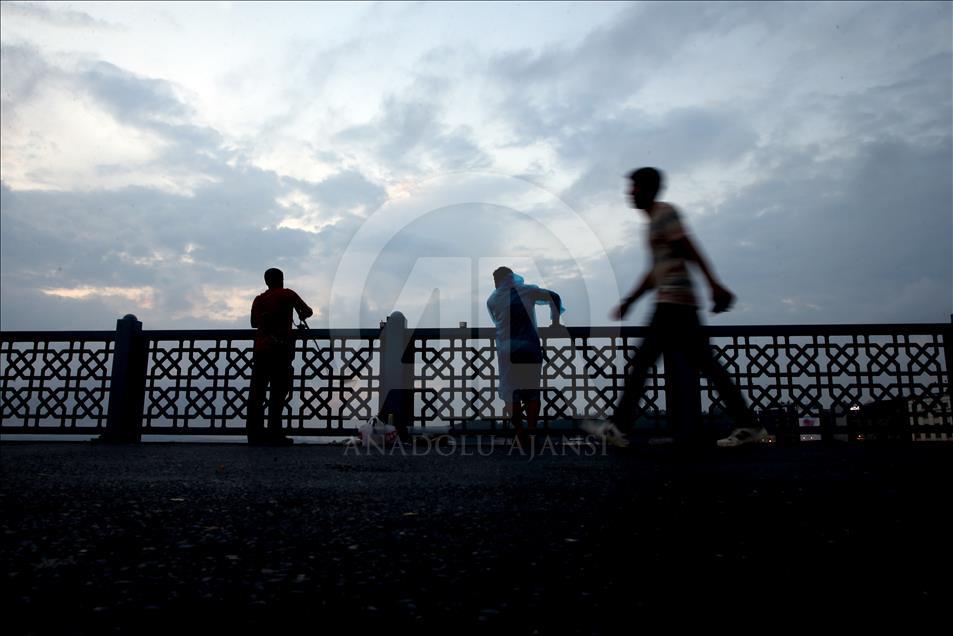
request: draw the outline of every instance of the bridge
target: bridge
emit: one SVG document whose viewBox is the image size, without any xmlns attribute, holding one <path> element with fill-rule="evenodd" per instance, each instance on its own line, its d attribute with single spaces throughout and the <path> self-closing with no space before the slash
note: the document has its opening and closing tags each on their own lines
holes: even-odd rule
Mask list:
<svg viewBox="0 0 953 636">
<path fill-rule="evenodd" d="M 117 321 L 116 331 L 68 332 L 0 332 L 0 434 L 90 434 L 116 441 L 137 441 L 144 435 L 244 435 L 245 404 L 251 371 L 253 330 L 143 330 L 140 321 L 131 316 Z M 717 356 L 766 425 L 787 439 L 948 440 L 953 432 L 952 390 L 953 338 L 950 324 L 905 324 L 893 325 L 705 326 Z M 505 430 L 503 404 L 497 395 L 498 369 L 492 328 L 410 328 L 397 312 L 375 329 L 320 329 L 297 331 L 293 389 L 285 412 L 286 432 L 293 436 L 334 437 L 353 435 L 358 424 L 375 415 L 393 418 L 398 425 L 423 430 L 449 426 L 461 431 Z M 585 417 L 603 417 L 620 397 L 626 371 L 637 352 L 645 327 L 570 327 L 540 329 L 545 357 L 542 378 L 542 427 L 558 431 Z M 708 431 L 725 425 L 722 405 L 715 391 L 670 353 L 648 375 L 642 428 L 652 431 L 699 423 Z"/>
<path fill-rule="evenodd" d="M 311 629 L 386 630 L 600 634 L 663 620 L 667 625 L 804 623 L 852 626 L 899 619 L 909 626 L 946 618 L 953 561 L 947 548 L 953 527 L 946 505 L 953 480 L 953 444 L 948 444 L 951 325 L 845 325 L 706 328 L 716 350 L 760 416 L 791 434 L 790 443 L 735 449 L 640 446 L 623 453 L 569 444 L 563 425 L 579 416 L 604 414 L 615 399 L 643 329 L 591 327 L 545 329 L 544 418 L 557 443 L 526 455 L 505 444 L 482 446 L 479 434 L 438 452 L 363 452 L 332 444 L 269 448 L 232 444 L 133 443 L 150 434 L 153 440 L 214 433 L 242 442 L 244 397 L 250 373 L 251 331 L 146 331 L 132 318 L 120 320 L 115 332 L 5 332 L 0 335 L 0 411 L 4 441 L 0 448 L 0 613 L 6 633 L 170 633 Z M 298 332 L 293 398 L 287 411 L 288 434 L 319 439 L 349 435 L 355 422 L 386 411 L 423 430 L 449 425 L 472 432 L 505 425 L 495 391 L 497 379 L 492 331 L 481 329 L 410 329 L 394 315 L 378 329 Z M 718 426 L 718 397 L 674 359 L 667 359 L 649 377 L 647 426 L 669 426 L 675 412 Z M 123 443 L 92 444 L 20 441 L 39 433 L 62 437 L 80 432 Z"/>
</svg>

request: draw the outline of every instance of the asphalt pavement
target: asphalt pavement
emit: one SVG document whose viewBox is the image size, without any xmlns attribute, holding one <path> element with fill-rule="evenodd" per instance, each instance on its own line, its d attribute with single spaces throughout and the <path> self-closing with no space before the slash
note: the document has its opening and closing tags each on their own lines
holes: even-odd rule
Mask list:
<svg viewBox="0 0 953 636">
<path fill-rule="evenodd" d="M 11 442 L 0 445 L 0 511 L 2 515 L 2 621 L 5 633 L 208 633 L 375 632 L 632 633 L 660 618 L 673 626 L 697 618 L 728 628 L 748 621 L 820 617 L 857 626 L 857 616 L 905 618 L 910 629 L 951 606 L 953 444 L 889 447 L 839 445 L 690 450 L 659 447 L 614 454 L 597 447 L 541 447 L 534 456 L 491 445 L 360 452 L 340 446 L 253 448 L 237 444 L 144 444 L 136 446 Z"/>
</svg>

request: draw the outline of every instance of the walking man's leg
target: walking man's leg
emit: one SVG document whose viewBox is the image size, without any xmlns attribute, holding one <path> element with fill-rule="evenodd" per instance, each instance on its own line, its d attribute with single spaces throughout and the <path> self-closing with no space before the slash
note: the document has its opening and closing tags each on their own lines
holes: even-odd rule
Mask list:
<svg viewBox="0 0 953 636">
<path fill-rule="evenodd" d="M 639 413 L 639 404 L 644 393 L 644 386 L 650 369 L 655 364 L 662 352 L 663 346 L 663 339 L 661 331 L 654 318 L 650 331 L 641 344 L 633 364 L 624 382 L 623 394 L 609 420 L 625 433 L 629 433 L 633 428 Z"/>
<path fill-rule="evenodd" d="M 701 370 L 709 378 L 726 405 L 728 415 L 732 418 L 738 427 L 747 428 L 754 426 L 754 418 L 740 390 L 731 378 L 730 374 L 715 360 L 710 347 L 706 347 L 707 355 L 702 358 Z"/>
<path fill-rule="evenodd" d="M 649 370 L 655 363 L 662 351 L 663 341 L 661 333 L 654 327 L 657 320 L 653 319 L 653 327 L 641 344 L 632 367 L 624 380 L 623 395 L 607 421 L 584 420 L 581 427 L 583 431 L 613 445 L 624 447 L 629 445 L 625 435 L 633 430 L 638 412 L 638 406 L 644 392 L 644 386 Z"/>
<path fill-rule="evenodd" d="M 707 340 L 701 340 L 697 346 L 696 351 L 699 369 L 710 379 L 726 406 L 728 415 L 734 422 L 735 428 L 728 437 L 718 440 L 717 444 L 721 447 L 733 447 L 764 440 L 767 436 L 767 431 L 761 426 L 756 423 L 753 415 L 745 400 L 743 395 L 725 368 L 715 359 L 714 354 Z"/>
</svg>

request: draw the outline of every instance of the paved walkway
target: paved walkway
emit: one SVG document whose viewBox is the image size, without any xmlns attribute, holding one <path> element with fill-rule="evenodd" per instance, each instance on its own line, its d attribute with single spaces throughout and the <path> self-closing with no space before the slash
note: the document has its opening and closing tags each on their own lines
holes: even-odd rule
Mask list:
<svg viewBox="0 0 953 636">
<path fill-rule="evenodd" d="M 664 617 L 672 626 L 695 617 L 730 626 L 758 617 L 839 616 L 856 626 L 858 616 L 904 615 L 911 630 L 930 614 L 950 607 L 953 445 L 890 449 L 809 446 L 684 453 L 655 448 L 624 455 L 582 456 L 567 448 L 530 459 L 487 447 L 414 456 L 345 453 L 343 447 L 250 448 L 242 445 L 156 444 L 127 447 L 74 444 L 7 443 L 0 445 L 0 511 L 2 515 L 2 624 L 6 633 L 242 632 L 303 622 L 309 634 L 343 620 L 350 634 L 359 628 L 445 632 L 446 627 L 500 632 L 504 626 L 521 633 L 631 633 L 652 617 Z"/>
</svg>

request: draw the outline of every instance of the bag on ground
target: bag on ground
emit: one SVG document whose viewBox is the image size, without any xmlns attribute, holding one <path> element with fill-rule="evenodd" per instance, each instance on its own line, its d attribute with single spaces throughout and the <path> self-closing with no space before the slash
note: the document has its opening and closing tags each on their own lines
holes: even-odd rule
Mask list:
<svg viewBox="0 0 953 636">
<path fill-rule="evenodd" d="M 358 427 L 358 436 L 362 445 L 383 445 L 390 444 L 396 441 L 398 436 L 396 427 L 391 424 L 386 423 L 376 416 L 373 416 L 365 423 Z"/>
</svg>

